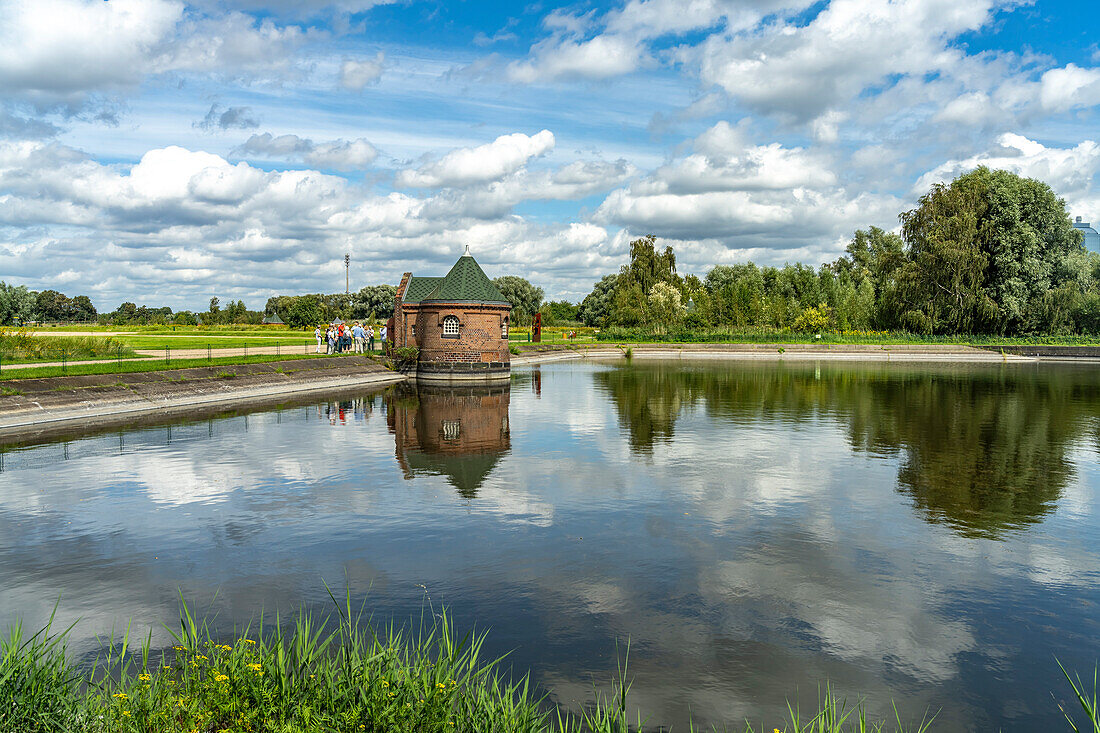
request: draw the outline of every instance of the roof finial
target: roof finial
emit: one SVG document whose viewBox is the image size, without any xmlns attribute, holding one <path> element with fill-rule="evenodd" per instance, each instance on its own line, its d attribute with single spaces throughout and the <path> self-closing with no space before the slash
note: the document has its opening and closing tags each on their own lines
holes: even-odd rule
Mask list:
<svg viewBox="0 0 1100 733">
<path fill-rule="evenodd" d="M 463 256 L 467 256 L 472 257 L 469 244 L 465 244 L 465 251 Z"/>
</svg>

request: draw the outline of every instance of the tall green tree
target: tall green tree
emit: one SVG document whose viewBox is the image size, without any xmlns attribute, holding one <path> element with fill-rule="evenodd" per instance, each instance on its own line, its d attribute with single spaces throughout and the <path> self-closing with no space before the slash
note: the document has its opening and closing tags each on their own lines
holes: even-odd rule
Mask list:
<svg viewBox="0 0 1100 733">
<path fill-rule="evenodd" d="M 511 321 L 518 325 L 524 325 L 530 322 L 536 312 L 540 309 L 543 299 L 544 293 L 543 289 L 535 286 L 524 278 L 517 276 L 509 275 L 494 279 L 493 282 L 512 306 Z"/>
<path fill-rule="evenodd" d="M 279 315 L 288 325 L 294 328 L 304 328 L 321 324 L 324 319 L 324 315 L 319 297 L 315 295 L 306 295 L 287 298 L 286 310 Z"/>
<path fill-rule="evenodd" d="M 615 273 L 603 276 L 599 282 L 594 284 L 593 289 L 581 302 L 578 310 L 577 317 L 581 322 L 588 326 L 602 326 L 606 320 L 610 311 L 611 302 L 618 277 Z"/>
<path fill-rule="evenodd" d="M 658 251 L 656 236 L 648 235 L 630 242 L 630 261 L 622 267 L 615 285 L 615 292 L 612 298 L 608 321 L 617 325 L 632 326 L 648 323 L 650 318 L 649 296 L 657 283 L 664 283 L 682 291 L 683 282 L 676 272 L 675 253 L 670 245 Z"/>
<path fill-rule="evenodd" d="M 85 295 L 79 295 L 71 299 L 72 314 L 71 317 L 84 321 L 94 320 L 97 315 L 97 311 L 89 297 Z"/>
<path fill-rule="evenodd" d="M 16 286 L 0 281 L 0 325 L 19 324 L 34 318 L 37 303 L 35 292 L 29 290 L 24 286 Z"/>
<path fill-rule="evenodd" d="M 376 317 L 386 320 L 394 313 L 396 291 L 396 287 L 388 284 L 364 287 L 352 296 L 351 317 L 359 319 L 367 318 L 373 313 Z"/>
<path fill-rule="evenodd" d="M 908 259 L 899 276 L 902 324 L 923 333 L 1014 333 L 1030 330 L 1045 330 L 1051 326 L 1048 292 L 1067 286 L 1069 290 L 1082 285 L 1084 260 L 1080 233 L 1073 228 L 1063 203 L 1044 182 L 981 167 L 946 184 L 937 184 L 919 200 L 919 207 L 900 215 Z"/>
</svg>

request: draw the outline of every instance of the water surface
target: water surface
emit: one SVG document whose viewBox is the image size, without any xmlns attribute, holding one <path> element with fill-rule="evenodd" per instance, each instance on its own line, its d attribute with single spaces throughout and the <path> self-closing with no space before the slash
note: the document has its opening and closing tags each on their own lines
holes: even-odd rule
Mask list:
<svg viewBox="0 0 1100 733">
<path fill-rule="evenodd" d="M 789 697 L 811 702 L 825 679 L 884 714 L 893 698 L 906 717 L 939 710 L 940 730 L 1048 731 L 1059 725 L 1055 701 L 1068 697 L 1056 662 L 1090 673 L 1100 654 L 1100 512 L 1097 508 L 1100 373 L 1093 367 L 1045 364 L 968 366 L 640 361 L 632 365 L 565 363 L 514 371 L 511 389 L 356 392 L 314 397 L 275 408 L 83 435 L 0 450 L 0 622 L 43 623 L 60 596 L 59 623 L 76 620 L 73 651 L 95 650 L 95 636 L 132 622 L 164 642 L 181 594 L 228 632 L 262 610 L 286 612 L 327 601 L 322 579 L 365 600 L 377 618 L 407 618 L 445 602 L 463 627 L 491 628 L 488 645 L 545 688 L 557 703 L 575 708 L 614 673 L 616 646 L 630 639 L 635 702 L 654 725 L 778 720 Z"/>
</svg>

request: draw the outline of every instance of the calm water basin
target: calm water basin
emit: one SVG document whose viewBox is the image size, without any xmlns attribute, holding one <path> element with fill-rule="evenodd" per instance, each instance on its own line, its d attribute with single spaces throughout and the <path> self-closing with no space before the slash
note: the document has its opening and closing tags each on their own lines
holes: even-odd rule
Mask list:
<svg viewBox="0 0 1100 733">
<path fill-rule="evenodd" d="M 510 389 L 445 391 L 398 388 L 317 396 L 251 413 L 213 413 L 167 424 L 147 424 L 0 448 L 0 623 L 44 624 L 56 602 L 60 625 L 77 620 L 70 649 L 92 654 L 100 635 L 133 624 L 164 644 L 181 595 L 228 633 L 259 614 L 326 605 L 325 582 L 364 600 L 377 619 L 407 619 L 445 603 L 463 628 L 489 629 L 489 647 L 532 676 L 559 704 L 576 708 L 615 673 L 616 647 L 630 640 L 635 703 L 652 724 L 779 722 L 789 698 L 812 704 L 825 680 L 884 715 L 894 699 L 906 718 L 938 711 L 938 730 L 1046 731 L 1057 727 L 1068 689 L 1055 661 L 1089 674 L 1100 656 L 1100 469 L 1100 371 L 1091 366 L 1048 364 L 960 365 L 667 362 L 553 364 L 515 370 Z"/>
</svg>

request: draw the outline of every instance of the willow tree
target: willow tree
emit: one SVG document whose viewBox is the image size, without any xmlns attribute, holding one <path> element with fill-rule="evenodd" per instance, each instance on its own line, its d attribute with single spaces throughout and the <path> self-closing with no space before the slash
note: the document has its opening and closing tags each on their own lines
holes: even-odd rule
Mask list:
<svg viewBox="0 0 1100 733">
<path fill-rule="evenodd" d="M 922 333 L 1006 333 L 1050 329 L 1050 292 L 1080 291 L 1087 286 L 1087 267 L 1080 233 L 1073 228 L 1063 203 L 1044 182 L 981 167 L 946 184 L 936 184 L 919 201 L 918 207 L 901 215 L 903 237 L 906 243 L 908 260 L 898 275 L 902 325 Z"/>
</svg>

